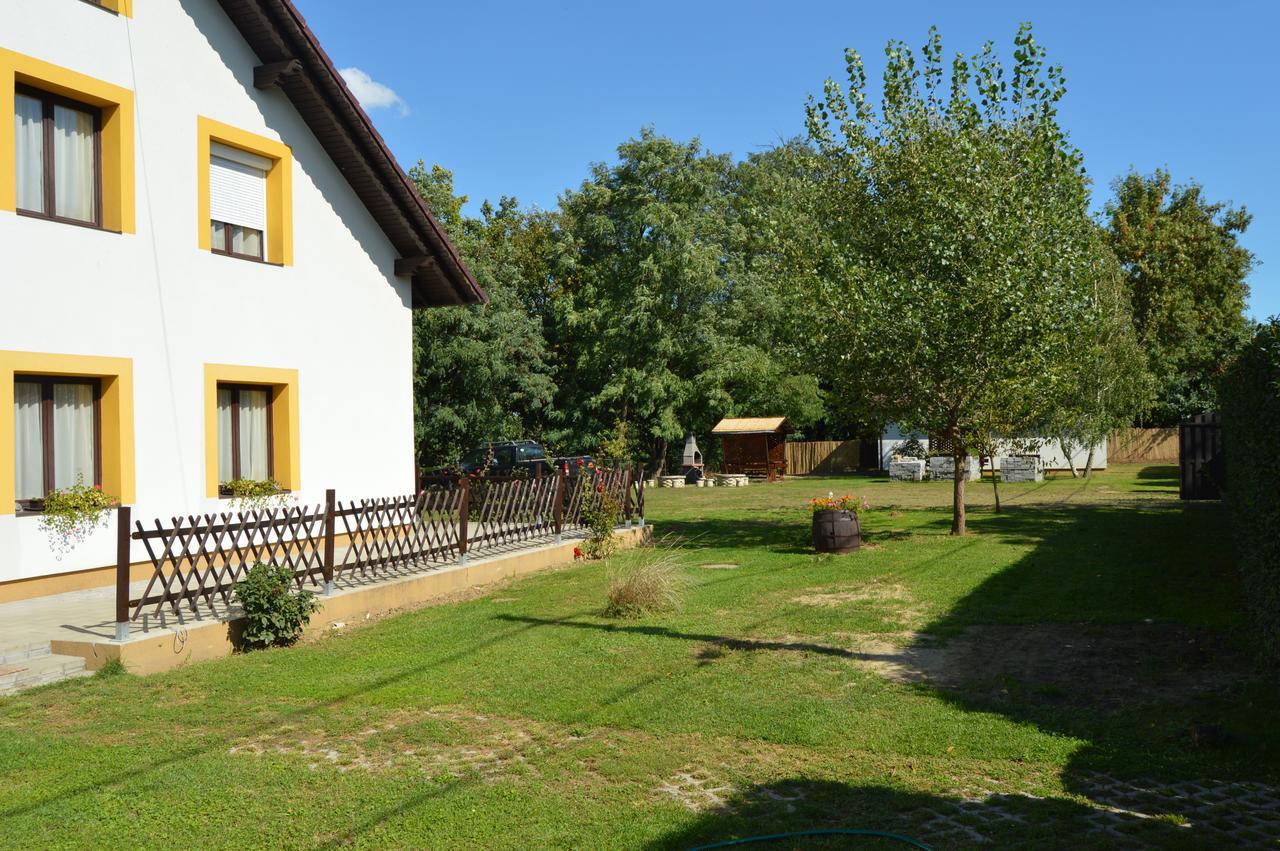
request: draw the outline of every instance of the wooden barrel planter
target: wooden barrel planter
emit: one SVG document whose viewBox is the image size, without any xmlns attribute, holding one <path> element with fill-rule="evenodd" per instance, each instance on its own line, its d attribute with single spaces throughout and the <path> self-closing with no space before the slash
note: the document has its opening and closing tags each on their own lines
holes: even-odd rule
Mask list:
<svg viewBox="0 0 1280 851">
<path fill-rule="evenodd" d="M 813 546 L 817 552 L 841 554 L 851 552 L 859 547 L 861 540 L 859 521 L 856 512 L 845 510 L 818 510 L 812 514 L 812 532 Z"/>
</svg>

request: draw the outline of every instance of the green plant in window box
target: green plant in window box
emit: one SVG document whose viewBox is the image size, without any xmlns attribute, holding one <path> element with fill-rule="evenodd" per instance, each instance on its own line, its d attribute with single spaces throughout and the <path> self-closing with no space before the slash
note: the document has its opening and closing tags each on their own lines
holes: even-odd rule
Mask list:
<svg viewBox="0 0 1280 851">
<path fill-rule="evenodd" d="M 286 508 L 294 502 L 293 496 L 277 482 L 271 479 L 260 480 L 240 478 L 219 485 L 220 496 L 230 498 L 233 509 L 241 513 Z"/>
<path fill-rule="evenodd" d="M 110 519 L 110 512 L 118 503 L 118 499 L 103 492 L 100 485 L 86 485 L 81 477 L 77 477 L 76 485 L 54 490 L 47 494 L 41 502 L 40 527 L 48 537 L 51 549 L 56 553 L 59 560 L 89 537 L 97 529 L 107 526 Z"/>
</svg>

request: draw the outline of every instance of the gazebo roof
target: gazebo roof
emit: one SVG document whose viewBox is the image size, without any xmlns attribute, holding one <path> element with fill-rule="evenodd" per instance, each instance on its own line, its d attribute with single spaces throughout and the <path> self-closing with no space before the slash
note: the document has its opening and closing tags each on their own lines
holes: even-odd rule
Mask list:
<svg viewBox="0 0 1280 851">
<path fill-rule="evenodd" d="M 712 434 L 722 435 L 731 434 L 782 433 L 790 431 L 790 427 L 785 417 L 758 417 L 754 418 L 724 418 L 712 430 Z"/>
</svg>

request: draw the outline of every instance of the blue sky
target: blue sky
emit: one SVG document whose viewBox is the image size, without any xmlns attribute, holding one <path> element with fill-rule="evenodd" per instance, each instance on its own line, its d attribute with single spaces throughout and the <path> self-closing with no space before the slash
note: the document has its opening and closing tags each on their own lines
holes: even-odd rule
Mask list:
<svg viewBox="0 0 1280 851">
<path fill-rule="evenodd" d="M 1280 312 L 1280 99 L 1273 41 L 1280 29 L 1280 2 L 1179 2 L 953 3 L 876 3 L 659 2 L 423 3 L 418 0 L 379 0 L 354 6 L 347 0 L 295 0 L 337 65 L 364 72 L 360 92 L 384 136 L 405 167 L 421 159 L 450 168 L 471 205 L 506 194 L 543 207 L 553 207 L 561 190 L 581 183 L 591 162 L 612 160 L 617 144 L 646 125 L 675 138 L 699 137 L 710 149 L 740 156 L 801 132 L 803 99 L 829 75 L 842 75 L 844 47 L 858 48 L 878 79 L 886 40 L 899 37 L 918 48 L 932 23 L 939 25 L 947 53 L 976 51 L 987 38 L 1008 58 L 1019 21 L 1031 20 L 1052 61 L 1065 66 L 1069 91 L 1060 114 L 1095 181 L 1095 202 L 1100 208 L 1112 180 L 1133 166 L 1144 172 L 1166 166 L 1178 181 L 1195 178 L 1212 198 L 1246 206 L 1255 219 L 1244 241 L 1261 262 L 1251 277 L 1251 313 L 1259 318 Z"/>
</svg>

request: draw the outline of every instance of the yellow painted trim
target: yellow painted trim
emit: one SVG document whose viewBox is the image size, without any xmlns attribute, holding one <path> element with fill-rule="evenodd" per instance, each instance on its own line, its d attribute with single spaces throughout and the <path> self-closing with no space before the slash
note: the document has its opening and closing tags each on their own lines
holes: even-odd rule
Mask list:
<svg viewBox="0 0 1280 851">
<path fill-rule="evenodd" d="M 16 209 L 15 128 L 13 119 L 15 87 L 19 83 L 83 102 L 101 109 L 102 201 L 103 228 L 126 233 L 136 233 L 134 117 L 134 97 L 131 91 L 28 56 L 0 48 L 0 117 L 5 117 L 0 122 L 0 210 L 12 211 Z"/>
<path fill-rule="evenodd" d="M 132 359 L 9 351 L 0 351 L 0 514 L 13 514 L 15 510 L 16 471 L 15 467 L 14 378 L 16 374 L 91 377 L 101 379 L 101 429 L 103 490 L 128 505 L 136 502 L 135 483 L 134 411 Z"/>
<path fill-rule="evenodd" d="M 271 386 L 272 392 L 273 461 L 275 480 L 288 490 L 301 489 L 298 373 L 297 369 L 289 369 L 213 364 L 204 364 L 205 403 L 206 469 L 206 495 L 212 499 L 218 496 L 217 388 L 219 383 L 257 384 Z"/>
<path fill-rule="evenodd" d="M 198 246 L 205 251 L 211 250 L 209 169 L 210 143 L 214 141 L 272 160 L 273 165 L 267 176 L 267 236 L 266 259 L 270 262 L 288 266 L 293 264 L 293 216 L 292 183 L 293 162 L 291 148 L 286 144 L 221 123 L 200 115 L 197 120 L 197 157 L 198 179 L 197 196 Z"/>
<path fill-rule="evenodd" d="M 103 7 L 122 16 L 129 17 L 133 17 L 133 4 L 134 0 L 100 0 Z"/>
</svg>

